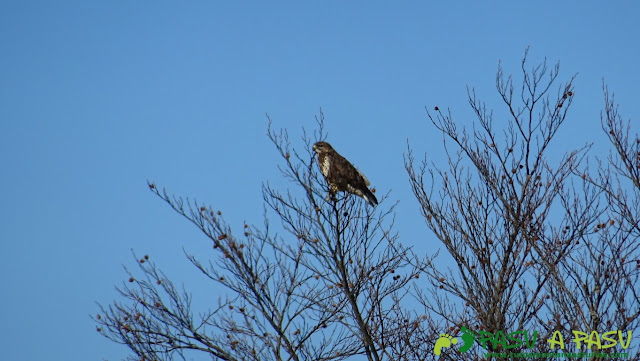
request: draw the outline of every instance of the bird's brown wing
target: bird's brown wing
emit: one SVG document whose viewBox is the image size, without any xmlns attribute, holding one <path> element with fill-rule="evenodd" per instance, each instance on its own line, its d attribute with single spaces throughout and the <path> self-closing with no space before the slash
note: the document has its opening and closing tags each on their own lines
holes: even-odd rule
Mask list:
<svg viewBox="0 0 640 361">
<path fill-rule="evenodd" d="M 339 190 L 344 191 L 348 191 L 348 186 L 358 189 L 367 187 L 368 181 L 351 163 L 339 154 L 337 153 L 332 155 L 330 171 L 331 179 L 332 183 L 336 184 Z"/>
</svg>

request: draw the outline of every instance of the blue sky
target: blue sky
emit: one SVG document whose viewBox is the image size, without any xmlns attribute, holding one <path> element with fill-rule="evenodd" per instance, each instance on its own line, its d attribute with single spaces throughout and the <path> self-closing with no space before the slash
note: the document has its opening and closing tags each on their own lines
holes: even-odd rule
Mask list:
<svg viewBox="0 0 640 361">
<path fill-rule="evenodd" d="M 418 153 L 426 152 L 435 162 L 442 162 L 442 141 L 425 116 L 424 106 L 450 107 L 461 124 L 471 125 L 473 118 L 466 102 L 466 85 L 474 86 L 489 105 L 499 104 L 494 85 L 498 59 L 502 59 L 506 72 L 517 72 L 525 48 L 530 45 L 532 63 L 545 58 L 561 62 L 561 80 L 578 73 L 573 111 L 555 143 L 561 152 L 591 141 L 606 150 L 598 117 L 603 104 L 601 85 L 603 77 L 615 93 L 623 114 L 638 124 L 640 84 L 639 4 L 633 1 L 493 1 L 405 1 L 226 2 L 220 1 L 3 1 L 0 6 L 0 189 L 4 190 L 0 207 L 0 274 L 3 290 L 0 300 L 0 359 L 13 361 L 50 360 L 119 360 L 128 350 L 99 336 L 89 315 L 97 313 L 96 301 L 107 304 L 117 296 L 113 286 L 126 279 L 121 265 L 134 266 L 131 250 L 149 255 L 179 282 L 203 287 L 207 285 L 182 255 L 183 248 L 192 253 L 208 252 L 208 244 L 196 230 L 152 195 L 145 186 L 147 178 L 179 195 L 193 197 L 222 211 L 233 224 L 262 223 L 261 182 L 287 187 L 275 168 L 279 157 L 266 137 L 266 114 L 297 139 L 303 126 L 311 129 L 320 106 L 325 114 L 330 143 L 359 166 L 380 192 L 390 191 L 390 201 L 400 200 L 397 225 L 402 239 L 422 251 L 436 242 L 423 226 L 401 159 L 408 138 Z M 200 290 L 207 298 L 217 299 L 216 290 Z"/>
</svg>

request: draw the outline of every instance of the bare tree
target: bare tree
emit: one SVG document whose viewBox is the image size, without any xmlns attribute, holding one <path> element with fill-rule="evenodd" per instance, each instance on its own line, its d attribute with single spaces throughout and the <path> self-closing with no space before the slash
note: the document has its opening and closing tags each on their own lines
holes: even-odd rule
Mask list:
<svg viewBox="0 0 640 361">
<path fill-rule="evenodd" d="M 560 65 L 549 67 L 546 61 L 529 68 L 527 61 L 528 49 L 521 64 L 521 81 L 517 82 L 499 67 L 496 78 L 496 87 L 505 107 L 508 120 L 502 125 L 478 98 L 474 89 L 468 90 L 468 100 L 477 120 L 471 130 L 460 128 L 450 112 L 439 109 L 427 110 L 427 115 L 437 129 L 442 131 L 448 164 L 444 167 L 425 161 L 418 165 L 409 147 L 405 162 L 413 191 L 418 200 L 427 225 L 454 261 L 454 268 L 442 269 L 440 262 L 427 261 L 421 266 L 432 285 L 427 289 L 415 288 L 420 301 L 429 310 L 431 329 L 447 330 L 452 334 L 470 330 L 480 346 L 464 352 L 444 354 L 448 359 L 509 358 L 520 351 L 548 353 L 551 346 L 545 341 L 554 338 L 555 330 L 573 338 L 572 331 L 637 330 L 639 321 L 638 276 L 638 188 L 629 193 L 616 181 L 621 178 L 638 180 L 638 144 L 632 142 L 608 99 L 603 124 L 618 153 L 609 159 L 614 170 L 598 167 L 599 177 L 594 180 L 581 167 L 587 164 L 588 145 L 558 156 L 551 150 L 553 138 L 566 119 L 574 97 L 573 76 L 554 91 Z M 567 340 L 565 352 L 578 350 Z M 604 353 L 625 351 L 618 347 L 600 351 Z M 505 336 L 519 331 L 514 337 L 523 341 L 510 340 Z M 637 346 L 632 359 L 640 358 Z"/>
<path fill-rule="evenodd" d="M 102 308 L 95 319 L 103 336 L 130 347 L 132 360 L 171 360 L 197 357 L 216 360 L 449 360 L 512 359 L 521 351 L 530 359 L 553 359 L 548 352 L 591 352 L 589 359 L 617 359 L 615 352 L 627 352 L 630 360 L 640 360 L 639 336 L 626 333 L 640 328 L 640 141 L 620 115 L 606 87 L 602 126 L 614 148 L 607 160 L 590 157 L 590 144 L 558 155 L 555 136 L 567 118 L 575 93 L 572 78 L 556 87 L 560 67 L 543 62 L 530 68 L 525 51 L 519 81 L 497 69 L 496 85 L 507 119 L 500 123 L 471 88 L 467 96 L 476 121 L 472 129 L 461 128 L 449 110 L 427 109 L 427 117 L 443 135 L 446 164 L 417 163 L 410 147 L 404 161 L 409 179 L 426 224 L 444 250 L 423 256 L 400 244 L 394 226 L 394 205 L 387 206 L 388 193 L 374 209 L 359 198 L 343 194 L 334 199 L 314 163 L 313 143 L 327 138 L 322 112 L 311 135 L 304 131 L 296 147 L 285 130 L 273 130 L 269 119 L 268 135 L 281 158 L 280 172 L 287 183 L 283 188 L 265 184 L 262 197 L 266 206 L 264 225 L 232 229 L 219 210 L 175 196 L 149 182 L 150 190 L 203 232 L 213 251 L 207 255 L 186 255 L 195 268 L 211 282 L 211 287 L 226 294 L 210 310 L 194 310 L 190 292 L 180 288 L 147 256 L 135 257 L 139 269 L 127 272 L 128 281 L 119 287 L 120 299 Z M 608 335 L 626 345 L 599 349 L 591 331 L 598 331 L 597 341 L 605 345 L 604 331 L 618 331 Z M 585 332 L 581 348 L 571 341 L 574 331 Z M 563 350 L 546 340 L 558 340 L 558 334 L 565 337 Z"/>
<path fill-rule="evenodd" d="M 203 260 L 187 255 L 194 266 L 212 281 L 212 286 L 226 290 L 227 296 L 213 309 L 194 316 L 189 293 L 181 290 L 145 256 L 138 261 L 142 278 L 129 273 L 129 283 L 119 288 L 123 300 L 103 308 L 97 319 L 99 331 L 112 340 L 126 344 L 136 356 L 131 359 L 156 360 L 185 359 L 189 351 L 199 351 L 219 360 L 340 360 L 352 357 L 371 360 L 409 360 L 430 351 L 428 347 L 410 347 L 414 341 L 408 330 L 417 330 L 426 317 L 401 305 L 410 282 L 418 278 L 417 271 L 408 262 L 408 250 L 400 245 L 393 230 L 393 206 L 370 208 L 358 198 L 344 195 L 335 200 L 326 200 L 328 187 L 315 168 L 311 143 L 327 138 L 323 130 L 324 119 L 322 114 L 317 118 L 318 128 L 312 138 L 303 133 L 303 151 L 293 148 L 286 131 L 275 132 L 269 125 L 268 135 L 284 161 L 280 170 L 291 186 L 283 191 L 268 184 L 263 187 L 264 200 L 281 224 L 282 234 L 274 233 L 267 217 L 262 227 L 245 225 L 241 231 L 232 230 L 218 210 L 171 196 L 151 182 L 149 188 L 171 207 L 201 230 L 213 245 L 213 253 Z"/>
</svg>

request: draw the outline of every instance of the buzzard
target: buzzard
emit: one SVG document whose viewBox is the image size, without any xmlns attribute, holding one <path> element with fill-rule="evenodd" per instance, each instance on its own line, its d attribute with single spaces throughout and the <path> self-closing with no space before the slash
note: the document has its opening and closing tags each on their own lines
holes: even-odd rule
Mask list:
<svg viewBox="0 0 640 361">
<path fill-rule="evenodd" d="M 317 154 L 319 167 L 330 188 L 330 192 L 332 195 L 339 191 L 345 191 L 354 194 L 363 198 L 372 206 L 378 205 L 377 199 L 368 187 L 370 183 L 364 175 L 347 160 L 334 150 L 329 143 L 320 141 L 314 144 L 313 149 Z"/>
</svg>

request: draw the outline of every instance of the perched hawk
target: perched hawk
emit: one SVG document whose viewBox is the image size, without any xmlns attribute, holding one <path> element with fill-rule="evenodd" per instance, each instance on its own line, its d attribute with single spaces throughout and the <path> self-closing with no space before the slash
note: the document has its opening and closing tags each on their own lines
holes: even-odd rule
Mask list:
<svg viewBox="0 0 640 361">
<path fill-rule="evenodd" d="M 313 145 L 313 149 L 317 154 L 319 167 L 330 188 L 330 192 L 334 194 L 338 191 L 345 191 L 359 196 L 365 199 L 372 207 L 379 203 L 373 193 L 369 190 L 368 186 L 370 183 L 365 176 L 348 161 L 334 150 L 331 145 L 325 142 L 318 142 Z"/>
</svg>

